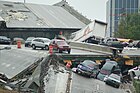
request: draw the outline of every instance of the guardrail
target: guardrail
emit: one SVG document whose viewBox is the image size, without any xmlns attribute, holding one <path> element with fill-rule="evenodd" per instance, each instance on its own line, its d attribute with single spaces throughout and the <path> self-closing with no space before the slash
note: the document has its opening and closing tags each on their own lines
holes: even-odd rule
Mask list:
<svg viewBox="0 0 140 93">
<path fill-rule="evenodd" d="M 84 49 L 85 50 L 96 52 L 108 54 L 112 54 L 113 53 L 113 49 L 109 48 L 109 47 L 95 44 L 91 44 L 83 42 L 79 42 L 71 41 L 69 43 L 72 48 Z"/>
</svg>

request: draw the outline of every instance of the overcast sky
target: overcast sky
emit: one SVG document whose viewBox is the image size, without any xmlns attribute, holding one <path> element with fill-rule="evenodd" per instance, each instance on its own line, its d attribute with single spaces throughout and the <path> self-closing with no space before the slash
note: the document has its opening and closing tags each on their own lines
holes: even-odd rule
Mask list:
<svg viewBox="0 0 140 93">
<path fill-rule="evenodd" d="M 89 19 L 93 20 L 95 19 L 106 22 L 106 2 L 109 0 L 66 0 L 69 4 L 71 6 L 79 12 L 81 13 Z M 62 0 L 26 0 L 26 3 L 31 3 L 40 4 L 51 5 L 61 1 Z M 24 0 L 4 0 L 7 1 L 13 1 L 24 2 Z"/>
</svg>

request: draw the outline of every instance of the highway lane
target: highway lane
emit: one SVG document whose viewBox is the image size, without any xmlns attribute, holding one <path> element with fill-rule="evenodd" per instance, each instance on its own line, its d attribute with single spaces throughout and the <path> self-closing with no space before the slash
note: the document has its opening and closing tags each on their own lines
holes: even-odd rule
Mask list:
<svg viewBox="0 0 140 93">
<path fill-rule="evenodd" d="M 78 75 L 74 73 L 72 73 L 71 89 L 71 92 L 69 93 L 125 93 L 123 89 L 118 89 L 111 86 L 107 85 L 102 81 L 100 81 L 96 79 L 85 77 L 84 77 L 80 75 Z"/>
<path fill-rule="evenodd" d="M 46 53 L 47 55 L 49 51 L 47 50 L 43 50 L 40 48 L 36 48 L 38 49 L 34 50 L 30 47 L 26 47 L 23 45 L 22 44 L 21 49 L 18 49 L 17 46 L 18 45 L 7 45 L 10 46 L 12 50 L 13 49 L 16 49 L 21 51 L 22 50 L 23 51 L 34 52 L 43 53 L 45 57 Z M 97 52 L 87 51 L 88 50 L 75 49 L 71 49 L 71 53 L 69 54 L 78 54 L 76 55 L 81 54 L 94 55 L 105 55 L 105 54 Z M 63 53 L 64 54 L 68 54 L 65 50 Z M 5 47 L 3 46 L 8 46 L 6 45 L 0 45 L 0 46 Z M 53 51 L 55 53 L 59 53 L 57 51 Z"/>
<path fill-rule="evenodd" d="M 98 52 L 89 51 L 85 50 L 81 49 L 83 50 L 79 49 L 71 49 L 71 53 L 69 54 L 78 54 L 76 55 L 81 54 L 94 55 L 105 55 L 105 54 Z M 126 48 L 121 52 L 123 53 L 119 55 L 136 55 L 140 56 L 140 49 L 132 48 Z M 49 52 L 47 50 L 43 50 L 39 48 L 35 50 L 34 50 L 30 47 L 24 47 L 24 45 L 22 45 L 21 48 L 21 50 L 32 52 L 30 51 L 37 51 L 41 53 L 45 53 L 45 54 Z M 0 48 L 5 46 L 9 46 L 13 49 L 17 49 L 17 45 L 0 45 Z M 67 52 L 63 52 L 63 54 L 67 54 Z M 59 53 L 57 52 L 53 51 L 56 53 Z"/>
<path fill-rule="evenodd" d="M 10 79 L 14 77 L 15 76 L 29 67 L 33 64 L 37 62 L 37 61 L 41 59 L 41 57 L 39 53 L 34 51 L 28 51 L 13 49 L 9 49 L 11 50 L 0 50 L 0 72 L 5 73 L 6 76 Z"/>
</svg>

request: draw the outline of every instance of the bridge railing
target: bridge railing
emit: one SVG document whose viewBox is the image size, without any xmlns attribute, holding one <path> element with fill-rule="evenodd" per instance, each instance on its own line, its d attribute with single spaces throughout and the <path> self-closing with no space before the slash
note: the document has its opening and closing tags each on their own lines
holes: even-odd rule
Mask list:
<svg viewBox="0 0 140 93">
<path fill-rule="evenodd" d="M 108 54 L 112 54 L 113 52 L 114 51 L 110 48 L 106 46 L 94 44 L 84 43 L 86 42 L 81 42 L 69 41 L 69 43 L 72 48 L 76 48 L 85 50 L 95 52 L 103 53 Z"/>
</svg>

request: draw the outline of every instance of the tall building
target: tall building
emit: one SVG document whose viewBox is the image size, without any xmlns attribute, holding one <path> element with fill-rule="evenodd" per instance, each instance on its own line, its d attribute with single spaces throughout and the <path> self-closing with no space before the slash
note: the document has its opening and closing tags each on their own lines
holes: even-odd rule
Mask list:
<svg viewBox="0 0 140 93">
<path fill-rule="evenodd" d="M 113 37 L 113 33 L 118 30 L 118 26 L 119 20 L 122 18 L 120 17 L 124 17 L 128 15 L 126 14 L 135 13 L 139 12 L 140 8 L 140 0 L 108 0 L 107 3 L 106 19 L 108 24 L 107 33 L 108 37 Z"/>
</svg>

